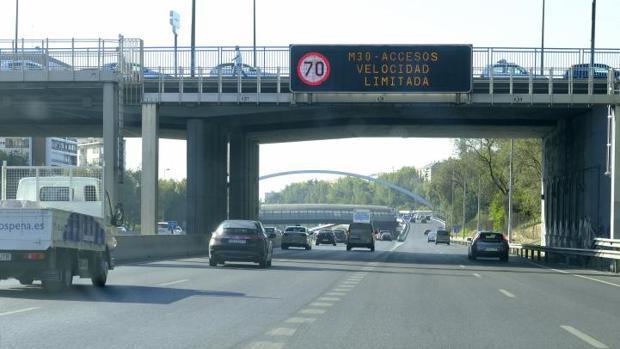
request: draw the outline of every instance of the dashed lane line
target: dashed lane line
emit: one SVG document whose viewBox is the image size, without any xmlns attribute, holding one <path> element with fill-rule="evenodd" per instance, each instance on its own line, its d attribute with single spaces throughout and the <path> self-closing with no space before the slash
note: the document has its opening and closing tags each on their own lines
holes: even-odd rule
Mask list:
<svg viewBox="0 0 620 349">
<path fill-rule="evenodd" d="M 277 328 L 273 329 L 267 333 L 268 335 L 273 336 L 293 336 L 297 329 L 293 328 L 279 327 L 281 328 Z"/>
<path fill-rule="evenodd" d="M 311 323 L 317 320 L 315 319 L 317 318 L 301 317 L 291 317 L 284 322 L 289 323 L 297 324 L 306 323 Z"/>
<path fill-rule="evenodd" d="M 20 313 L 27 312 L 35 310 L 40 309 L 39 307 L 29 307 L 27 308 L 26 308 L 10 311 L 0 313 L 0 316 L 6 316 Z"/>
<path fill-rule="evenodd" d="M 609 348 L 608 346 L 592 337 L 585 333 L 571 326 L 565 325 L 561 325 L 560 327 L 571 334 L 592 346 L 593 347 L 602 349 Z"/>
<path fill-rule="evenodd" d="M 189 279 L 180 279 L 182 280 L 178 280 L 162 283 L 157 284 L 157 286 L 169 286 L 182 283 L 189 281 Z"/>
<path fill-rule="evenodd" d="M 327 311 L 325 309 L 307 308 L 299 311 L 299 313 L 304 314 L 323 314 Z"/>
<path fill-rule="evenodd" d="M 499 289 L 499 293 L 500 292 L 506 296 L 510 298 L 515 298 L 516 296 L 508 291 L 504 289 Z"/>
</svg>

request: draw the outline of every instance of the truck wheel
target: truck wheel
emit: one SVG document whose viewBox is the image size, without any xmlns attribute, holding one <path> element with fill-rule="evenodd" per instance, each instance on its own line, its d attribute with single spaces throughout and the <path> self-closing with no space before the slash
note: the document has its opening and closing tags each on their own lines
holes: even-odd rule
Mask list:
<svg viewBox="0 0 620 349">
<path fill-rule="evenodd" d="M 93 275 L 91 277 L 91 283 L 96 287 L 103 287 L 106 285 L 108 272 L 109 267 L 108 262 L 104 257 L 98 257 L 96 263 L 96 268 Z"/>
</svg>

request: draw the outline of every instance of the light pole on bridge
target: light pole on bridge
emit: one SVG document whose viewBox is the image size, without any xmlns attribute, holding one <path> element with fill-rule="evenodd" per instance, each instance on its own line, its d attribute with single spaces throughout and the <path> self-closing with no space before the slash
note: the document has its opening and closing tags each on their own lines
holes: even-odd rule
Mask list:
<svg viewBox="0 0 620 349">
<path fill-rule="evenodd" d="M 16 6 L 15 25 L 15 38 L 14 49 L 14 53 L 17 54 L 18 46 L 18 26 L 19 8 L 19 0 L 16 0 Z"/>
</svg>

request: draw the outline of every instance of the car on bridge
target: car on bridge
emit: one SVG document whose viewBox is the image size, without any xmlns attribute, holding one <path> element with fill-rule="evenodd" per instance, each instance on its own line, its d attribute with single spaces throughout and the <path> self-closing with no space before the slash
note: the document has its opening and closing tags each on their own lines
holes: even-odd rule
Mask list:
<svg viewBox="0 0 620 349">
<path fill-rule="evenodd" d="M 529 72 L 524 68 L 514 63 L 507 62 L 504 58 L 495 63 L 496 64 L 486 66 L 483 70 L 480 76 L 482 78 L 488 78 L 492 75 L 495 79 L 495 77 L 509 77 L 512 75 L 513 78 L 526 78 L 529 76 Z"/>
<path fill-rule="evenodd" d="M 372 223 L 358 223 L 351 223 L 348 230 L 347 235 L 347 243 L 346 248 L 348 252 L 353 248 L 360 247 L 369 248 L 371 252 L 375 250 L 375 240 L 373 234 L 375 230 Z"/>
<path fill-rule="evenodd" d="M 336 246 L 337 245 L 335 236 L 331 229 L 321 229 L 317 235 L 315 244 L 318 246 L 318 245 L 323 244 L 330 244 L 334 246 Z"/>
<path fill-rule="evenodd" d="M 216 266 L 219 264 L 223 264 L 227 261 L 244 262 L 251 262 L 258 263 L 260 267 L 265 268 L 270 267 L 272 263 L 272 252 L 273 248 L 271 239 L 275 237 L 275 233 L 270 236 L 265 233 L 264 228 L 260 222 L 249 220 L 224 220 L 212 234 L 209 244 L 209 266 Z"/>
<path fill-rule="evenodd" d="M 564 78 L 568 78 L 572 70 L 572 77 L 575 79 L 585 79 L 589 78 L 590 64 L 586 63 L 584 64 L 580 64 L 572 65 L 570 69 L 566 70 L 564 74 Z M 610 69 L 614 71 L 614 75 L 615 79 L 620 79 L 620 69 L 613 70 L 609 65 L 605 64 L 596 63 L 592 66 L 593 68 L 593 79 L 607 79 Z"/>
<path fill-rule="evenodd" d="M 508 261 L 509 249 L 509 245 L 505 236 L 501 233 L 489 231 L 478 231 L 473 239 L 468 238 L 468 259 L 475 260 L 479 257 L 496 257 L 505 262 Z"/>
<path fill-rule="evenodd" d="M 241 67 L 240 72 L 235 72 L 240 70 L 235 68 L 235 63 L 223 63 L 225 64 L 220 64 L 210 70 L 209 76 L 214 77 L 237 77 L 238 74 L 243 78 L 256 78 L 259 76 L 262 78 L 273 78 L 277 76 L 277 74 L 261 71 L 257 68 L 246 64 L 242 64 Z"/>
<path fill-rule="evenodd" d="M 306 227 L 301 226 L 297 225 L 298 226 L 290 226 L 286 227 L 282 236 L 281 248 L 286 250 L 290 247 L 301 247 L 311 251 L 313 239 L 312 233 L 310 233 Z"/>
</svg>

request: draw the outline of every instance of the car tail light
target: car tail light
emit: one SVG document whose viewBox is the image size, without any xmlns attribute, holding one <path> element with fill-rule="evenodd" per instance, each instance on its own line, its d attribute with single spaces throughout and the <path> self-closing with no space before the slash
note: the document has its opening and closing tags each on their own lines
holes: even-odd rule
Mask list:
<svg viewBox="0 0 620 349">
<path fill-rule="evenodd" d="M 41 252 L 33 252 L 31 253 L 26 253 L 24 254 L 24 258 L 28 260 L 43 260 L 46 258 L 46 254 Z"/>
</svg>

